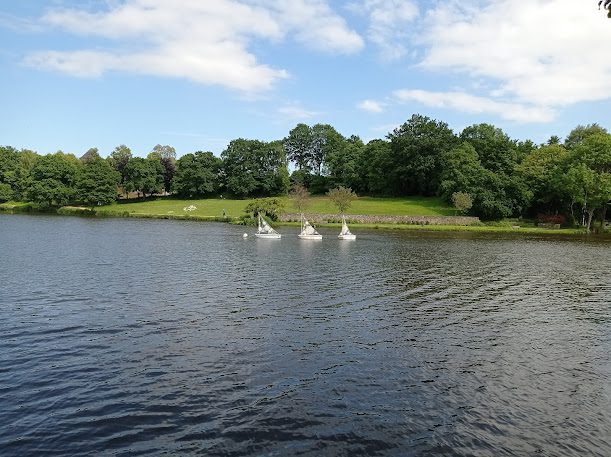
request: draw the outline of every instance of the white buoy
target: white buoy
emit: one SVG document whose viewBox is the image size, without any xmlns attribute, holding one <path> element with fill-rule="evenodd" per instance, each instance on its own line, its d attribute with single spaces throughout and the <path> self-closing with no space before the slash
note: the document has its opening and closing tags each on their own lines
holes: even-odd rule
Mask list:
<svg viewBox="0 0 611 457">
<path fill-rule="evenodd" d="M 248 236 L 247 232 L 246 234 L 245 232 L 243 235 L 243 238 L 247 238 Z"/>
</svg>

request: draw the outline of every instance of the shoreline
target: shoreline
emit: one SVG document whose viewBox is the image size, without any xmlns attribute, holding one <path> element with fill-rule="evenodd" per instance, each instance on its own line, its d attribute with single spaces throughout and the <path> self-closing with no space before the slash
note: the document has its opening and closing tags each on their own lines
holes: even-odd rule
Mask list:
<svg viewBox="0 0 611 457">
<path fill-rule="evenodd" d="M 444 225 L 397 223 L 351 223 L 350 226 L 356 229 L 381 230 L 393 230 L 421 232 L 450 233 L 493 234 L 527 235 L 554 236 L 576 239 L 611 241 L 611 233 L 598 234 L 586 233 L 584 229 L 564 228 L 552 228 L 493 225 Z M 99 211 L 89 208 L 68 206 L 46 211 L 42 211 L 27 203 L 21 204 L 0 204 L 0 213 L 9 214 L 50 215 L 103 218 L 125 218 L 171 220 L 227 223 L 239 225 L 239 217 L 207 216 L 184 214 L 168 214 L 140 213 L 125 211 Z M 274 227 L 298 227 L 300 222 L 290 222 L 274 221 Z M 318 227 L 331 228 L 341 228 L 341 222 L 323 222 L 317 224 Z"/>
</svg>

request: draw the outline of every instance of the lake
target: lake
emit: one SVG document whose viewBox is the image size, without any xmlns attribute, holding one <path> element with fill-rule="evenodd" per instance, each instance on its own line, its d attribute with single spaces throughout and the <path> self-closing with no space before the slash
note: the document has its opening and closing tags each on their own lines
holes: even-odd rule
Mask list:
<svg viewBox="0 0 611 457">
<path fill-rule="evenodd" d="M 430 456 L 611 456 L 611 243 L 529 237 L 495 237 L 467 234 L 426 234 L 403 231 L 365 231 L 353 226 L 356 242 L 339 242 L 336 229 L 322 229 L 323 242 L 297 240 L 298 228 L 281 226 L 282 240 L 256 240 L 252 229 L 223 224 L 157 220 L 70 218 L 0 214 L 0 455 L 146 455 L 171 454 L 221 456 Z"/>
</svg>

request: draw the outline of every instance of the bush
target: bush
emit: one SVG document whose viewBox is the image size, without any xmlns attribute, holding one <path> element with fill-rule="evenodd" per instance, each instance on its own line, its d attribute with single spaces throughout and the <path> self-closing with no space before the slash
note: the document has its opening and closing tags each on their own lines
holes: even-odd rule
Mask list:
<svg viewBox="0 0 611 457">
<path fill-rule="evenodd" d="M 272 198 L 266 198 L 256 199 L 247 205 L 244 211 L 247 215 L 251 215 L 255 216 L 258 212 L 268 216 L 272 221 L 277 221 L 279 216 L 284 210 L 284 204 L 282 200 L 278 198 L 270 197 Z"/>
</svg>

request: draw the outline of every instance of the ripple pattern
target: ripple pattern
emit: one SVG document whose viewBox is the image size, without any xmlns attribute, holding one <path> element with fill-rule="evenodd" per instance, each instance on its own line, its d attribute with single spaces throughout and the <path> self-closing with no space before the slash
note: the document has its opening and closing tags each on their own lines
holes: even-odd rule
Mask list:
<svg viewBox="0 0 611 457">
<path fill-rule="evenodd" d="M 396 456 L 560 456 L 611 456 L 611 244 L 530 238 L 484 238 L 468 234 L 447 235 L 360 231 L 356 243 L 341 243 L 331 231 L 321 244 L 299 240 L 285 227 L 282 241 L 242 239 L 243 227 L 171 221 L 106 220 L 0 214 L 0 455 L 80 455 L 337 456 L 373 455 Z"/>
</svg>

